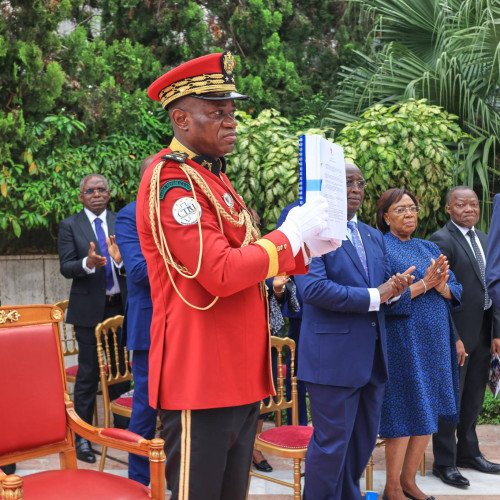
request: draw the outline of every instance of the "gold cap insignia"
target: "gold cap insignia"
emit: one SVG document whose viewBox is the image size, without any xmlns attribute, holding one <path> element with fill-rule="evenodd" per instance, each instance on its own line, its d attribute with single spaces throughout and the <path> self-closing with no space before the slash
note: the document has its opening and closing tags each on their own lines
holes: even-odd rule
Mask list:
<svg viewBox="0 0 500 500">
<path fill-rule="evenodd" d="M 234 57 L 231 52 L 227 51 L 223 53 L 222 58 L 222 66 L 224 71 L 227 75 L 231 77 L 233 75 L 236 64 L 235 58 Z"/>
</svg>

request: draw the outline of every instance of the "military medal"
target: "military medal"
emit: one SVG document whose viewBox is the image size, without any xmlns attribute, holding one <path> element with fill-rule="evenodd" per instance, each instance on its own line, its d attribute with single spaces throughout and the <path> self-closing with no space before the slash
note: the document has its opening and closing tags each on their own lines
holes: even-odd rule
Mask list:
<svg viewBox="0 0 500 500">
<path fill-rule="evenodd" d="M 231 214 L 235 215 L 237 212 L 234 208 L 234 200 L 232 196 L 228 193 L 227 192 L 223 194 L 222 197 L 227 206 L 229 207 Z"/>
</svg>

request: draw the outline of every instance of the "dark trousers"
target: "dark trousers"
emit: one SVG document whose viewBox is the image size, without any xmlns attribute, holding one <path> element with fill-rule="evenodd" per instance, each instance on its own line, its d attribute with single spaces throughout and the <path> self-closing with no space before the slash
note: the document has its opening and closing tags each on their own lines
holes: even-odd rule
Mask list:
<svg viewBox="0 0 500 500">
<path fill-rule="evenodd" d="M 310 399 L 312 420 L 314 431 L 307 452 L 305 464 L 305 475 L 304 500 L 361 500 L 360 479 L 375 446 L 378 431 L 385 384 L 385 370 L 378 340 L 371 376 L 367 384 L 362 387 L 340 387 L 306 383 Z"/>
<path fill-rule="evenodd" d="M 99 382 L 99 366 L 97 356 L 96 340 L 94 327 L 82 327 L 75 324 L 75 332 L 79 350 L 78 357 L 78 368 L 74 390 L 74 407 L 77 414 L 87 423 L 92 424 L 95 401 Z M 97 323 L 115 315 L 123 314 L 123 308 L 120 301 L 116 304 L 106 305 L 104 316 Z M 129 384 L 113 384 L 109 389 L 110 399 L 115 399 L 124 392 L 128 390 Z"/>
<path fill-rule="evenodd" d="M 172 492 L 171 500 L 245 500 L 246 495 L 260 404 L 256 403 L 241 406 L 200 410 L 161 410 L 161 419 L 163 426 L 161 436 L 165 441 L 165 452 L 167 457 L 166 472 L 167 483 Z"/>
<path fill-rule="evenodd" d="M 463 366 L 459 369 L 460 397 L 460 410 L 459 425 L 439 422 L 438 427 L 438 432 L 433 435 L 433 448 L 434 460 L 437 465 L 455 467 L 457 460 L 480 456 L 480 452 L 476 429 L 477 418 L 482 408 L 486 386 L 489 374 L 489 367 L 491 356 L 491 316 L 492 312 L 491 307 L 484 315 L 481 333 L 476 346 L 468 355 Z"/>
<path fill-rule="evenodd" d="M 142 436 L 147 439 L 153 439 L 155 434 L 158 410 L 154 409 L 149 406 L 148 389 L 148 382 L 149 350 L 134 350 L 132 367 L 134 382 L 133 408 L 128 429 L 133 432 Z M 129 454 L 129 459 L 128 474 L 129 478 L 137 481 L 147 486 L 150 481 L 150 477 L 149 458 L 134 454 Z"/>
</svg>

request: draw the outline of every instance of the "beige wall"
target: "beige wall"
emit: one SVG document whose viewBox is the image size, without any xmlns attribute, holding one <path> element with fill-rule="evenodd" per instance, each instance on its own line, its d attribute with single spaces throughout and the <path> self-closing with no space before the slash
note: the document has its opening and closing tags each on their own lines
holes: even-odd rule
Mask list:
<svg viewBox="0 0 500 500">
<path fill-rule="evenodd" d="M 0 256 L 0 299 L 2 306 L 9 305 L 20 305 L 52 303 L 69 298 L 71 280 L 64 278 L 59 272 L 59 260 L 57 255 L 23 255 L 21 256 Z"/>
</svg>

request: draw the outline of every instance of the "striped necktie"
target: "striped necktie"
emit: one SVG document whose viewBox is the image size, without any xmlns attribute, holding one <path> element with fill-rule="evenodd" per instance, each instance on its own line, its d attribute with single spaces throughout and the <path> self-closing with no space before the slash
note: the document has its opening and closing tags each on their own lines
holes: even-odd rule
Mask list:
<svg viewBox="0 0 500 500">
<path fill-rule="evenodd" d="M 352 242 L 357 252 L 362 264 L 365 271 L 367 278 L 369 275 L 367 266 L 366 255 L 365 250 L 358 231 L 356 222 L 352 221 L 348 221 L 347 225 L 351 232 Z"/>
<path fill-rule="evenodd" d="M 485 309 L 488 307 L 490 300 L 485 283 L 485 265 L 480 249 L 476 240 L 476 236 L 474 231 L 471 229 L 466 233 L 470 238 L 471 244 L 479 267 L 482 280 L 485 289 L 484 308 Z"/>
</svg>

